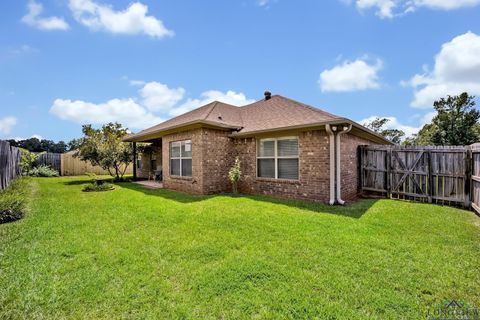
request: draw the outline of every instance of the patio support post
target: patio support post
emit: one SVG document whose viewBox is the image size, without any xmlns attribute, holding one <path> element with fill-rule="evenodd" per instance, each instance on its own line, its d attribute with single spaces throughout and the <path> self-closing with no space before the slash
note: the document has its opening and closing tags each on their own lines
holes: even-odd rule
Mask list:
<svg viewBox="0 0 480 320">
<path fill-rule="evenodd" d="M 133 152 L 133 181 L 136 181 L 137 179 L 137 153 L 136 142 L 132 142 Z"/>
</svg>

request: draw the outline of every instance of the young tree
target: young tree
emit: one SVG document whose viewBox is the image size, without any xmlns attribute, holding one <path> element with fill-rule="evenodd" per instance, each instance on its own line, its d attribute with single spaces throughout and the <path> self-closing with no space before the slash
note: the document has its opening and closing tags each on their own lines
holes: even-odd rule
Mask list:
<svg viewBox="0 0 480 320">
<path fill-rule="evenodd" d="M 390 120 L 391 119 L 375 117 L 376 118 L 367 123 L 364 123 L 364 126 L 375 132 L 379 133 L 387 139 L 396 144 L 400 144 L 402 140 L 402 139 L 405 135 L 405 132 L 401 130 L 397 129 L 384 129 L 384 127 Z"/>
<path fill-rule="evenodd" d="M 108 171 L 117 180 L 122 178 L 128 166 L 132 161 L 133 157 L 133 150 L 130 143 L 126 143 L 122 142 L 122 138 L 127 134 L 127 129 L 123 128 L 120 123 L 109 123 L 104 125 L 99 129 L 95 129 L 90 125 L 83 125 L 82 130 L 84 136 L 79 146 L 79 151 L 77 154 L 83 161 L 88 161 L 93 165 L 99 166 Z"/>
<path fill-rule="evenodd" d="M 238 157 L 236 157 L 234 165 L 232 167 L 229 172 L 229 178 L 232 184 L 233 193 L 236 194 L 238 193 L 238 183 L 241 177 L 241 162 Z"/>
</svg>

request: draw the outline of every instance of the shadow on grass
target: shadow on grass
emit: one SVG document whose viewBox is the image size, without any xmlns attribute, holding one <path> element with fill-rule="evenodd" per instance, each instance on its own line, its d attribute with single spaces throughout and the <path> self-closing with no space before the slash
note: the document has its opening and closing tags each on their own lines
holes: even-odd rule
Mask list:
<svg viewBox="0 0 480 320">
<path fill-rule="evenodd" d="M 154 196 L 181 203 L 194 203 L 219 197 L 235 199 L 248 199 L 251 201 L 268 203 L 278 205 L 288 206 L 297 209 L 301 209 L 319 213 L 324 213 L 359 219 L 375 204 L 378 199 L 360 199 L 354 202 L 350 202 L 343 206 L 336 205 L 332 206 L 327 204 L 309 201 L 284 199 L 269 196 L 240 194 L 238 195 L 224 193 L 213 195 L 196 195 L 165 189 L 150 189 L 134 183 L 115 183 L 120 187 L 143 193 L 149 196 Z"/>
</svg>

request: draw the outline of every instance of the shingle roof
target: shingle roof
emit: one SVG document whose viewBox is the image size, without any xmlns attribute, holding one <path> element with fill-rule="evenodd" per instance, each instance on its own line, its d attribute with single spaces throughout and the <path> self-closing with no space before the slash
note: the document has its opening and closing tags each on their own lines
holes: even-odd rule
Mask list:
<svg viewBox="0 0 480 320">
<path fill-rule="evenodd" d="M 276 94 L 270 100 L 262 100 L 240 108 L 243 125 L 243 129 L 237 132 L 240 134 L 246 134 L 246 133 L 298 126 L 331 121 L 341 119 L 341 118 L 324 111 Z"/>
<path fill-rule="evenodd" d="M 233 135 L 242 136 L 251 133 L 280 130 L 298 127 L 307 127 L 310 125 L 314 125 L 346 121 L 354 124 L 353 121 L 334 115 L 324 111 L 279 95 L 274 95 L 268 100 L 261 100 L 242 107 L 238 107 L 216 101 L 144 130 L 136 134 L 129 135 L 124 141 L 139 141 L 143 137 L 148 137 L 154 135 L 160 135 L 164 132 L 185 126 L 195 124 L 206 124 L 234 130 Z M 371 131 L 356 124 L 362 130 Z"/>
</svg>

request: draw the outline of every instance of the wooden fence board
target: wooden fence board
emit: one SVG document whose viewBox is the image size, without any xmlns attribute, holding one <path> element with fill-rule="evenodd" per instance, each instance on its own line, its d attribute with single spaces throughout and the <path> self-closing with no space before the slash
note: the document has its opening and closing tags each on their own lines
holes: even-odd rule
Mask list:
<svg viewBox="0 0 480 320">
<path fill-rule="evenodd" d="M 469 157 L 470 147 L 466 146 L 444 147 L 410 147 L 388 146 L 362 146 L 360 152 L 363 156 L 361 160 L 361 188 L 365 191 L 374 191 L 384 193 L 391 197 L 397 198 L 467 206 L 470 206 L 470 172 Z M 477 153 L 473 153 L 474 157 L 478 163 L 478 167 L 473 167 L 474 173 L 477 173 L 480 181 L 480 144 Z M 473 173 L 474 185 L 480 188 L 480 184 Z M 378 179 L 376 175 L 381 175 L 383 179 Z M 476 203 L 480 208 L 480 203 Z M 480 189 L 478 194 L 480 198 Z"/>
<path fill-rule="evenodd" d="M 59 172 L 60 174 L 61 170 L 61 154 L 59 153 L 44 153 L 39 156 L 39 157 L 36 162 L 37 165 L 45 165 Z"/>
<path fill-rule="evenodd" d="M 11 147 L 9 143 L 5 141 L 0 141 L 0 190 L 7 188 L 14 179 L 21 174 L 20 161 L 20 150 L 15 147 Z"/>
<path fill-rule="evenodd" d="M 93 166 L 89 163 L 91 162 L 83 161 L 79 157 L 74 157 L 73 154 L 67 153 L 61 155 L 61 169 L 60 171 L 62 176 L 76 176 L 83 175 L 87 173 L 93 173 L 97 175 L 109 175 L 109 172 L 97 166 Z M 133 174 L 133 166 L 132 164 L 127 167 L 125 174 Z"/>
</svg>

